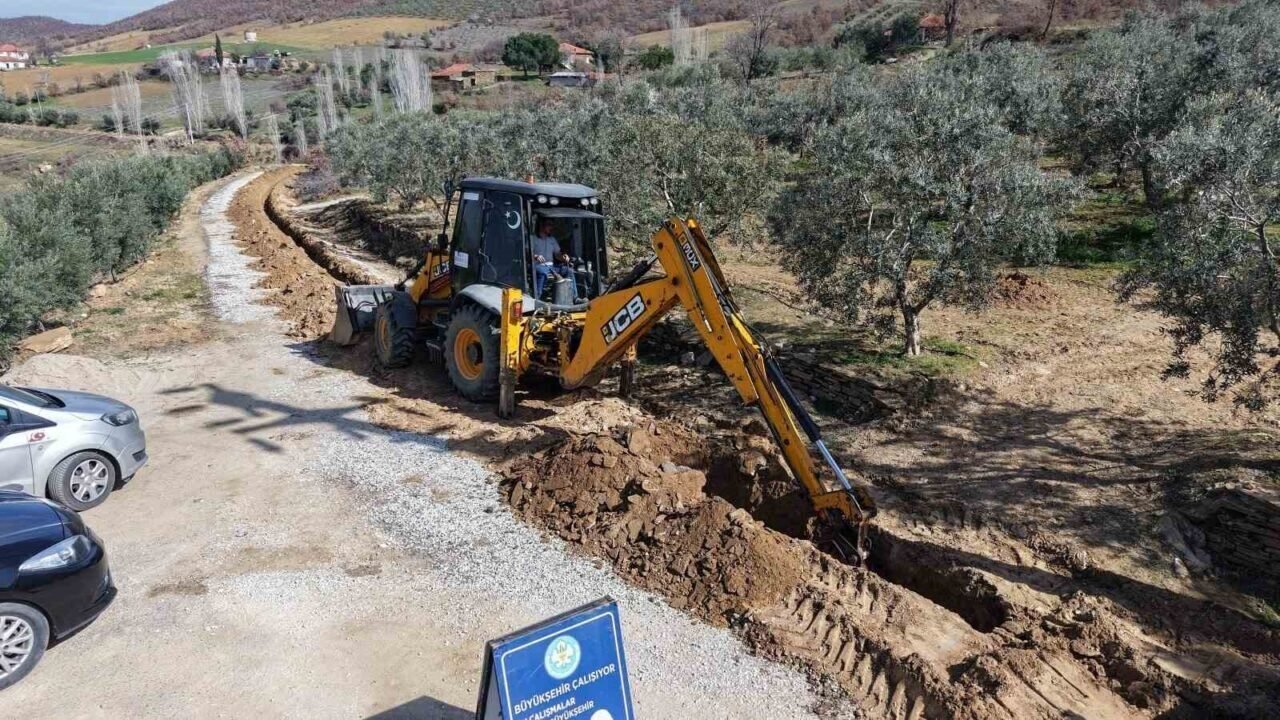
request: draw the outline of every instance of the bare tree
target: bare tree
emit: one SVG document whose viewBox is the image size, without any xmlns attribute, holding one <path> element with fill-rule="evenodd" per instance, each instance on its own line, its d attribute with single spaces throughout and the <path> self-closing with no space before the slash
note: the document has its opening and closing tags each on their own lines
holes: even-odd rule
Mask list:
<svg viewBox="0 0 1280 720">
<path fill-rule="evenodd" d="M 959 18 L 961 7 L 963 0 L 942 0 L 942 6 L 944 22 L 946 33 L 945 43 L 948 47 L 952 45 L 959 23 Z"/>
<path fill-rule="evenodd" d="M 238 71 L 234 68 L 221 67 L 219 71 L 223 102 L 225 112 L 234 122 L 242 138 L 248 138 L 249 130 Z"/>
<path fill-rule="evenodd" d="M 276 163 L 283 163 L 283 149 L 281 141 L 280 132 L 276 115 L 273 113 L 267 115 L 265 119 L 265 130 L 273 146 L 274 154 Z"/>
<path fill-rule="evenodd" d="M 1050 31 L 1056 10 L 1058 0 L 1047 0 L 1047 16 L 1044 28 L 1041 34 L 1041 38 L 1044 39 Z"/>
<path fill-rule="evenodd" d="M 733 38 L 725 49 L 738 67 L 744 79 L 749 81 L 769 74 L 771 70 L 769 59 L 769 53 L 772 36 L 779 23 L 779 12 L 777 3 L 767 0 L 754 0 L 748 11 L 749 29 Z"/>
<path fill-rule="evenodd" d="M 692 60 L 692 41 L 691 32 L 678 4 L 668 12 L 668 23 L 670 34 L 670 43 L 674 56 L 674 65 L 681 66 L 690 64 Z"/>
</svg>

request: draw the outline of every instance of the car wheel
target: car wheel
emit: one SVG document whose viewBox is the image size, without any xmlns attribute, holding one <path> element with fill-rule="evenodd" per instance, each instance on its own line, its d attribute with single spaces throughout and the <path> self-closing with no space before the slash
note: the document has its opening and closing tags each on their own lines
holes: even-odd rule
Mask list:
<svg viewBox="0 0 1280 720">
<path fill-rule="evenodd" d="M 74 454 L 63 460 L 51 471 L 48 481 L 48 494 L 54 500 L 77 512 L 88 510 L 104 502 L 113 489 L 117 479 L 114 465 L 102 454 L 90 450 Z"/>
<path fill-rule="evenodd" d="M 43 656 L 49 640 L 49 624 L 43 614 L 30 606 L 16 603 L 0 603 L 0 690 L 16 683 L 30 673 Z"/>
</svg>

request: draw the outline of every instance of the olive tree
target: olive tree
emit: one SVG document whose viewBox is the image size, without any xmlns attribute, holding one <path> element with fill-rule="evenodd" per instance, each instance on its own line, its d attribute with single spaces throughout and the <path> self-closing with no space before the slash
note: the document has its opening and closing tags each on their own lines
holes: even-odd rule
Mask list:
<svg viewBox="0 0 1280 720">
<path fill-rule="evenodd" d="M 1168 330 L 1174 342 L 1173 359 L 1165 374 L 1182 377 L 1191 371 L 1190 349 L 1207 343 L 1215 361 L 1202 387 L 1207 400 L 1243 383 L 1236 400 L 1255 410 L 1268 402 L 1267 385 L 1280 377 L 1280 309 L 1280 165 L 1280 99 L 1256 89 L 1244 93 L 1227 93 L 1198 102 L 1192 109 L 1194 119 L 1173 133 L 1153 156 L 1173 199 L 1157 214 L 1157 231 L 1141 252 L 1134 268 L 1121 279 L 1120 290 L 1125 299 L 1139 298 L 1175 322 Z M 1259 363 L 1260 354 L 1267 351 L 1272 355 L 1271 367 L 1264 370 Z"/>
<path fill-rule="evenodd" d="M 366 186 L 378 201 L 395 200 L 401 208 L 407 209 L 424 202 L 430 202 L 441 212 L 441 189 L 446 182 L 458 183 L 465 175 L 486 172 L 495 163 L 495 155 L 500 149 L 491 127 L 464 114 L 442 119 L 419 113 L 392 115 L 382 121 L 370 124 L 352 124 L 339 128 L 326 144 L 334 169 L 344 183 Z"/>
<path fill-rule="evenodd" d="M 999 42 L 980 50 L 957 53 L 947 60 L 955 65 L 954 72 L 968 76 L 966 81 L 976 84 L 990 101 L 1001 111 L 1002 121 L 1012 132 L 1043 142 L 1060 128 L 1063 113 L 1062 98 L 1062 79 L 1043 51 L 1031 45 Z"/>
<path fill-rule="evenodd" d="M 1133 170 L 1139 174 L 1146 204 L 1153 209 L 1160 205 L 1163 191 L 1154 166 L 1154 148 L 1180 123 L 1186 106 L 1201 84 L 1194 40 L 1178 32 L 1169 22 L 1154 18 L 1136 18 L 1116 30 L 1094 34 L 1077 53 L 1070 66 L 1063 97 L 1066 114 L 1063 139 L 1081 170 L 1105 168 L 1114 169 L 1118 176 Z"/>
<path fill-rule="evenodd" d="M 1057 215 L 1066 208 L 1074 186 L 1066 180 L 1050 177 L 1039 169 L 1037 148 L 1004 127 L 1001 109 L 986 97 L 981 85 L 956 72 L 954 66 L 939 65 L 908 69 L 865 86 L 850 114 L 818 132 L 811 170 L 778 199 L 770 218 L 785 267 L 795 273 L 815 301 L 855 319 L 865 317 L 887 331 L 899 317 L 906 355 L 922 353 L 921 313 L 934 302 L 957 303 L 976 308 L 986 304 L 1000 263 L 1012 260 L 1039 262 L 1054 256 Z"/>
</svg>

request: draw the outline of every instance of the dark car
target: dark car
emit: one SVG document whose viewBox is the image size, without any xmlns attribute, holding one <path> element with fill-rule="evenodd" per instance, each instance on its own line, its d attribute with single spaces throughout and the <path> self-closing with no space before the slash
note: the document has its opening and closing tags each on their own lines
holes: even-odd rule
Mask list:
<svg viewBox="0 0 1280 720">
<path fill-rule="evenodd" d="M 46 500 L 17 492 L 0 491 L 0 690 L 10 686 L 29 674 L 42 657 L 51 640 L 59 640 L 80 629 L 97 617 L 115 597 L 116 589 L 112 582 L 103 544 L 75 512 Z"/>
</svg>

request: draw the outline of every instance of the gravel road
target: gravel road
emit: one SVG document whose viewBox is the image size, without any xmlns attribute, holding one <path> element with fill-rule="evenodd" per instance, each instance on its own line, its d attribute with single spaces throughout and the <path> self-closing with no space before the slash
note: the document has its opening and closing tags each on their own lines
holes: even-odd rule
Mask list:
<svg viewBox="0 0 1280 720">
<path fill-rule="evenodd" d="M 432 718 L 472 718 L 484 641 L 606 593 L 620 601 L 640 718 L 808 718 L 818 700 L 800 673 L 749 655 L 733 635 L 691 619 L 516 520 L 501 502 L 489 471 L 432 437 L 386 430 L 370 423 L 365 410 L 379 395 L 364 379 L 325 366 L 303 346 L 290 341 L 251 285 L 255 271 L 233 244 L 226 209 L 234 193 L 257 176 L 249 173 L 226 182 L 199 208 L 203 237 L 181 237 L 182 247 L 205 263 L 217 340 L 124 360 L 62 355 L 36 356 L 14 370 L 11 380 L 111 393 L 136 405 L 150 437 L 151 466 L 86 518 L 108 544 L 120 592 L 117 602 L 96 624 L 51 651 L 31 678 L 4 693 L 3 704 L 26 718 L 215 717 Z"/>
</svg>

